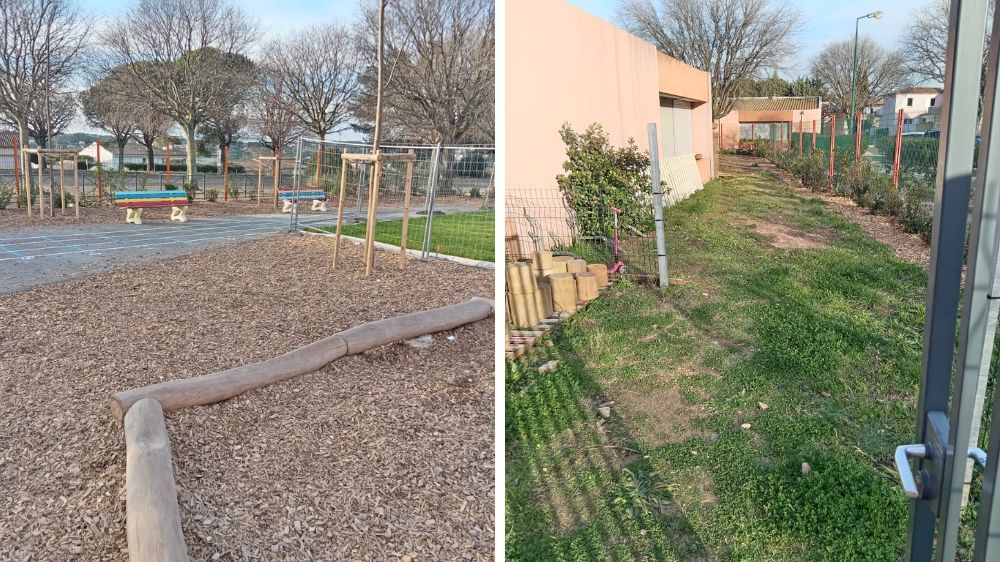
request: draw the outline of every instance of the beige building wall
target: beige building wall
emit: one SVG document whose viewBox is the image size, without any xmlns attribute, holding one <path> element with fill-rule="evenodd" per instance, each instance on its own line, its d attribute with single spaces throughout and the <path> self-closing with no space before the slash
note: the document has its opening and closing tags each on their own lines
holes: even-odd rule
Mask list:
<svg viewBox="0 0 1000 562">
<path fill-rule="evenodd" d="M 597 121 L 608 134 L 610 142 L 620 147 L 633 137 L 641 150 L 648 150 L 646 124 L 660 122 L 660 94 L 692 101 L 692 149 L 703 156 L 697 163 L 702 182 L 711 177 L 713 164 L 708 75 L 657 52 L 654 46 L 562 0 L 512 0 L 506 3 L 505 72 L 506 134 L 507 246 L 508 254 L 523 254 L 533 249 L 532 236 L 546 238 L 546 245 L 562 236 L 572 237 L 555 178 L 562 170 L 566 150 L 558 131 L 566 121 L 579 132 Z M 525 208 L 540 207 L 531 219 L 523 217 Z M 529 196 L 537 199 L 530 204 L 525 201 Z M 662 130 L 659 143 L 663 146 Z"/>
</svg>

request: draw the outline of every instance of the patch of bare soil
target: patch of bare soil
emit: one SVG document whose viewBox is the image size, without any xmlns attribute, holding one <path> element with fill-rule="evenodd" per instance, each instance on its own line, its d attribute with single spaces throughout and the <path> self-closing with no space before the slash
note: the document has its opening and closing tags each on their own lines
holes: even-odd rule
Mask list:
<svg viewBox="0 0 1000 562">
<path fill-rule="evenodd" d="M 924 266 L 928 265 L 930 252 L 929 247 L 920 236 L 905 232 L 887 217 L 872 214 L 860 207 L 852 200 L 848 198 L 815 192 L 802 185 L 800 180 L 761 158 L 737 155 L 720 155 L 720 174 L 747 173 L 769 171 L 779 176 L 784 184 L 799 194 L 817 198 L 825 202 L 828 206 L 859 226 L 868 234 L 877 240 L 889 246 L 893 252 L 899 259 Z"/>
<path fill-rule="evenodd" d="M 321 237 L 272 237 L 0 297 L 0 482 L 0 560 L 125 560 L 124 481 L 125 454 L 122 427 L 110 414 L 111 393 L 164 380 L 203 374 L 268 358 L 361 323 L 493 294 L 493 272 L 451 264 L 413 261 L 400 273 L 395 256 L 380 251 L 374 277 L 362 277 L 360 247 L 344 245 L 340 269 L 330 270 L 331 241 Z M 192 560 L 462 559 L 490 559 L 494 544 L 493 321 L 486 321 L 436 335 L 427 350 L 396 344 L 340 360 L 315 373 L 259 389 L 219 404 L 167 414 L 184 533 Z"/>
<path fill-rule="evenodd" d="M 688 439 L 702 435 L 701 431 L 694 427 L 694 423 L 705 415 L 703 404 L 692 404 L 687 402 L 676 385 L 672 384 L 667 386 L 649 388 L 627 389 L 614 392 L 616 407 L 623 419 L 625 419 L 635 435 L 644 442 L 656 447 L 672 444 L 682 443 Z"/>
<path fill-rule="evenodd" d="M 34 227 L 73 226 L 85 224 L 124 224 L 126 210 L 112 207 L 80 207 L 81 216 L 77 220 L 74 208 L 67 208 L 65 214 L 58 208 L 54 209 L 51 217 L 47 206 L 44 216 L 39 216 L 37 206 L 33 210 L 33 214 L 29 217 L 25 208 L 18 209 L 13 206 L 0 210 L 0 231 Z M 276 213 L 280 211 L 266 202 L 258 207 L 256 202 L 240 200 L 227 202 L 214 202 L 196 201 L 189 207 L 188 216 L 194 218 Z M 171 208 L 151 208 L 143 211 L 142 222 L 170 221 Z"/>
<path fill-rule="evenodd" d="M 770 244 L 774 249 L 811 249 L 829 247 L 830 232 L 809 232 L 786 225 L 762 221 L 751 221 L 747 224 L 752 225 L 757 232 L 771 239 Z"/>
</svg>

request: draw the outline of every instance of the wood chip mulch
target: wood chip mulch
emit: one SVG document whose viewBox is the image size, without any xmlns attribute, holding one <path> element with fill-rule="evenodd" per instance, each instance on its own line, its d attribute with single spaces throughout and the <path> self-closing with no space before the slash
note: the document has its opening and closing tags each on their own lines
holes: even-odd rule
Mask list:
<svg viewBox="0 0 1000 562">
<path fill-rule="evenodd" d="M 927 267 L 929 263 L 930 248 L 919 235 L 905 232 L 888 217 L 872 214 L 848 198 L 813 191 L 802 185 L 801 180 L 764 159 L 747 156 L 720 154 L 720 173 L 749 173 L 768 171 L 777 175 L 783 183 L 799 194 L 816 198 L 825 202 L 829 207 L 860 227 L 868 234 L 878 241 L 888 245 L 899 259 Z"/>
<path fill-rule="evenodd" d="M 493 295 L 493 272 L 453 264 L 413 261 L 399 272 L 395 256 L 381 251 L 373 278 L 362 277 L 360 248 L 345 244 L 337 271 L 330 270 L 331 242 L 328 238 L 279 236 L 215 249 L 0 297 L 0 504 L 0 560 L 127 560 L 124 513 L 125 448 L 121 424 L 111 416 L 110 397 L 113 392 L 165 380 L 203 374 L 269 358 L 359 323 Z M 494 540 L 494 398 L 493 321 L 488 320 L 433 336 L 434 344 L 423 350 L 399 343 L 336 361 L 318 372 L 250 392 L 225 402 L 167 414 L 183 528 L 192 560 L 491 559 Z"/>
<path fill-rule="evenodd" d="M 126 210 L 108 206 L 102 207 L 81 207 L 81 216 L 77 220 L 74 208 L 68 208 L 64 216 L 57 207 L 50 218 L 47 206 L 44 216 L 39 217 L 37 206 L 33 210 L 33 215 L 29 217 L 25 208 L 17 209 L 12 204 L 9 208 L 0 210 L 0 231 L 37 227 L 57 227 L 96 224 L 124 224 Z M 188 214 L 190 218 L 198 218 L 276 213 L 281 212 L 267 202 L 259 206 L 254 202 L 241 200 L 237 201 L 211 203 L 203 201 L 195 201 L 189 209 Z M 171 208 L 152 208 L 143 210 L 142 221 L 170 221 Z"/>
</svg>

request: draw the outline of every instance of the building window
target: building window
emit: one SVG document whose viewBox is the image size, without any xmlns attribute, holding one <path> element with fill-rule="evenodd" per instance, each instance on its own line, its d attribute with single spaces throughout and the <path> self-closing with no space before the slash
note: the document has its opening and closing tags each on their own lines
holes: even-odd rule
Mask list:
<svg viewBox="0 0 1000 562">
<path fill-rule="evenodd" d="M 911 97 L 909 98 L 907 98 L 907 104 L 906 102 L 907 107 L 912 107 L 913 105 L 913 98 Z"/>
<path fill-rule="evenodd" d="M 936 98 L 931 98 L 930 101 L 930 107 L 934 107 L 935 106 Z"/>
</svg>

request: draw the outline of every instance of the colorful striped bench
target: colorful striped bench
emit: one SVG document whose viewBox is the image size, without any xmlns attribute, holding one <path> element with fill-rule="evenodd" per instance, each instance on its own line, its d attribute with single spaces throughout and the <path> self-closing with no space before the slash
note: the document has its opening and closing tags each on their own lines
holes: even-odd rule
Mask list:
<svg viewBox="0 0 1000 562">
<path fill-rule="evenodd" d="M 186 222 L 189 203 L 186 192 L 182 190 L 166 190 L 162 191 L 126 191 L 114 193 L 116 207 L 127 209 L 126 223 L 142 224 L 141 217 L 143 208 L 166 207 L 172 207 L 171 220 Z"/>
<path fill-rule="evenodd" d="M 278 198 L 283 201 L 282 213 L 292 212 L 293 202 L 303 200 L 312 200 L 312 205 L 310 210 L 326 212 L 327 210 L 326 204 L 327 196 L 323 190 L 310 187 L 299 189 L 297 195 L 293 188 L 279 188 L 278 193 Z"/>
</svg>

